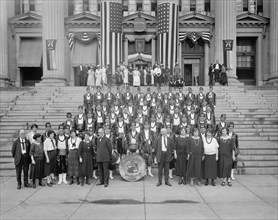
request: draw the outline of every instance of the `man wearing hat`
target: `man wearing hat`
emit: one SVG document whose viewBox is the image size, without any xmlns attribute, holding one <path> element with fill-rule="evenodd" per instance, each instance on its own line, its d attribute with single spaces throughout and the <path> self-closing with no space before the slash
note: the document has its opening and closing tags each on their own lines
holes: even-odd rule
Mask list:
<svg viewBox="0 0 278 220">
<path fill-rule="evenodd" d="M 203 102 L 206 98 L 206 96 L 203 92 L 203 87 L 200 87 L 199 90 L 199 92 L 196 96 L 196 104 L 199 108 Z"/>
<path fill-rule="evenodd" d="M 64 183 L 67 184 L 66 178 L 67 172 L 67 164 L 68 146 L 68 138 L 65 136 L 64 132 L 64 128 L 63 124 L 60 124 L 58 127 L 58 134 L 55 139 L 57 148 L 57 167 L 58 175 L 59 179 L 58 184 Z"/>
<path fill-rule="evenodd" d="M 109 183 L 109 172 L 108 167 L 109 163 L 111 160 L 112 153 L 112 149 L 111 140 L 104 135 L 104 130 L 103 128 L 99 128 L 98 131 L 98 137 L 96 141 L 96 161 L 98 164 L 99 169 L 100 173 L 100 181 L 95 185 L 104 185 L 104 187 L 107 187 Z"/>
<path fill-rule="evenodd" d="M 94 97 L 91 93 L 91 90 L 89 85 L 86 90 L 86 94 L 84 94 L 83 99 L 83 105 L 85 109 L 85 113 L 86 113 L 90 110 L 91 110 L 94 103 Z"/>
<path fill-rule="evenodd" d="M 29 166 L 31 162 L 30 153 L 30 144 L 29 140 L 25 137 L 25 133 L 24 129 L 20 129 L 19 134 L 19 138 L 13 143 L 11 152 L 13 157 L 14 157 L 14 161 L 15 165 L 17 182 L 17 189 L 21 189 L 22 182 L 21 179 L 21 175 L 23 169 L 24 179 L 24 186 L 27 187 L 31 187 L 28 183 L 28 174 Z"/>
<path fill-rule="evenodd" d="M 74 126 L 74 120 L 72 119 L 72 115 L 69 111 L 66 115 L 66 120 L 63 124 L 63 126 L 69 125 L 68 126 L 70 127 L 69 130 L 73 130 L 72 129 Z"/>
<path fill-rule="evenodd" d="M 74 128 L 77 132 L 78 134 L 83 132 L 85 129 L 85 125 L 86 117 L 84 113 L 83 115 L 83 106 L 79 106 L 78 109 L 78 116 L 77 114 L 74 118 Z"/>
<path fill-rule="evenodd" d="M 169 181 L 169 164 L 171 160 L 172 156 L 172 152 L 174 151 L 174 144 L 172 140 L 168 137 L 167 136 L 167 132 L 166 128 L 162 128 L 161 131 L 161 136 L 156 139 L 154 143 L 154 151 L 157 159 L 158 165 L 158 181 L 157 186 L 160 186 L 162 183 L 162 172 L 164 168 L 165 185 L 172 186 L 170 182 Z"/>
<path fill-rule="evenodd" d="M 140 132 L 139 134 L 136 130 L 136 124 L 137 123 L 133 122 L 131 124 L 131 131 L 128 133 L 127 138 L 127 145 L 130 146 L 132 144 L 138 144 L 139 147 L 140 145 Z"/>
</svg>

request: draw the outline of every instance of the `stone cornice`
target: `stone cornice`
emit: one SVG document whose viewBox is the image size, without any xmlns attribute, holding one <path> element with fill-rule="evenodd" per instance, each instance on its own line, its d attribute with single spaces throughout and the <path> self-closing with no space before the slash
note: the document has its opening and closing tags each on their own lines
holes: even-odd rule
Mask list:
<svg viewBox="0 0 278 220">
<path fill-rule="evenodd" d="M 244 14 L 237 15 L 237 27 L 259 27 L 264 26 L 269 24 L 269 19 L 265 17 L 263 17 L 259 15 L 247 12 L 248 13 L 242 13 Z"/>
<path fill-rule="evenodd" d="M 29 12 L 21 14 L 8 18 L 8 23 L 14 27 L 41 27 L 42 23 L 42 16 L 32 12 Z"/>
<path fill-rule="evenodd" d="M 100 17 L 96 15 L 91 14 L 87 12 L 84 12 L 82 13 L 70 16 L 65 18 L 65 25 L 68 26 L 82 26 L 86 27 L 91 26 L 96 27 L 100 27 Z"/>
</svg>

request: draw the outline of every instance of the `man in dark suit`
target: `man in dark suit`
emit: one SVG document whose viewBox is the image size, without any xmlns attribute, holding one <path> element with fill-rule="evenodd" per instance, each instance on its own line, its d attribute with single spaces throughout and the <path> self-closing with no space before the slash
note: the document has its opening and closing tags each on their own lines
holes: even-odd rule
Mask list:
<svg viewBox="0 0 278 220">
<path fill-rule="evenodd" d="M 218 60 L 216 60 L 216 62 L 213 66 L 214 72 L 215 82 L 218 82 L 219 84 L 219 75 L 221 71 L 222 67 L 222 65 L 220 65 Z"/>
<path fill-rule="evenodd" d="M 154 145 L 154 149 L 158 165 L 158 181 L 157 186 L 160 186 L 162 183 L 162 169 L 164 169 L 165 183 L 166 185 L 171 186 L 172 186 L 170 182 L 169 181 L 169 164 L 172 158 L 172 152 L 174 148 L 173 144 L 174 145 L 172 140 L 168 137 L 167 136 L 167 132 L 166 128 L 162 128 L 161 131 L 161 136 L 158 137 L 155 141 Z"/>
<path fill-rule="evenodd" d="M 104 183 L 104 187 L 107 187 L 109 183 L 109 173 L 108 166 L 112 156 L 112 147 L 110 139 L 105 136 L 103 128 L 98 129 L 98 133 L 99 137 L 97 138 L 96 145 L 96 161 L 97 161 L 100 172 L 100 181 L 95 185 L 103 185 Z"/>
<path fill-rule="evenodd" d="M 30 142 L 25 137 L 25 133 L 24 129 L 21 129 L 19 132 L 19 138 L 13 143 L 12 150 L 12 155 L 14 158 L 15 167 L 16 171 L 17 180 L 18 186 L 17 184 L 17 189 L 21 189 L 22 182 L 21 179 L 21 173 L 23 169 L 24 177 L 24 186 L 26 187 L 30 187 L 30 185 L 28 183 L 28 173 L 29 167 L 31 160 L 29 153 L 30 153 Z"/>
</svg>

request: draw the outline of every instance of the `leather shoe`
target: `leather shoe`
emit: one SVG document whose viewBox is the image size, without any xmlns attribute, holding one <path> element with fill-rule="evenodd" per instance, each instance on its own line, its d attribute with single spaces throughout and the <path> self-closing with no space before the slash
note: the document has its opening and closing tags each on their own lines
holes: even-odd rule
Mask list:
<svg viewBox="0 0 278 220">
<path fill-rule="evenodd" d="M 106 183 L 105 182 L 104 187 L 108 187 L 108 183 Z"/>
<path fill-rule="evenodd" d="M 156 186 L 158 187 L 163 184 L 160 182 L 158 182 Z"/>
<path fill-rule="evenodd" d="M 52 187 L 52 184 L 48 183 L 45 184 L 49 187 Z"/>
<path fill-rule="evenodd" d="M 21 185 L 18 185 L 17 188 L 19 191 L 21 189 Z"/>
<path fill-rule="evenodd" d="M 205 187 L 206 186 L 209 184 L 208 179 L 206 179 L 205 183 Z"/>
<path fill-rule="evenodd" d="M 187 180 L 185 179 L 183 179 L 183 184 L 186 185 L 187 184 Z"/>
<path fill-rule="evenodd" d="M 166 183 L 165 181 L 165 185 L 172 186 L 170 182 L 168 180 Z"/>
<path fill-rule="evenodd" d="M 215 186 L 215 181 L 213 179 L 211 182 L 212 186 Z"/>
<path fill-rule="evenodd" d="M 96 184 L 97 186 L 102 185 L 103 185 L 105 184 L 100 182 Z"/>
<path fill-rule="evenodd" d="M 181 178 L 178 183 L 178 185 L 180 185 L 184 182 L 183 181 Z"/>
<path fill-rule="evenodd" d="M 27 182 L 26 184 L 25 182 L 24 187 L 30 188 L 31 187 Z"/>
</svg>

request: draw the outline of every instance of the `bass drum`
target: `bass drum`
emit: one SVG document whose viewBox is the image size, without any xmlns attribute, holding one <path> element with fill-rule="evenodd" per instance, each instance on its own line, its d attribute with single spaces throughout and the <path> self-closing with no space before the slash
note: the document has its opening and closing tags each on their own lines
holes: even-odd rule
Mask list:
<svg viewBox="0 0 278 220">
<path fill-rule="evenodd" d="M 132 182 L 138 181 L 146 175 L 146 165 L 144 159 L 140 156 L 136 154 L 131 154 L 122 158 L 119 165 L 119 170 L 121 177 L 127 181 Z"/>
</svg>

